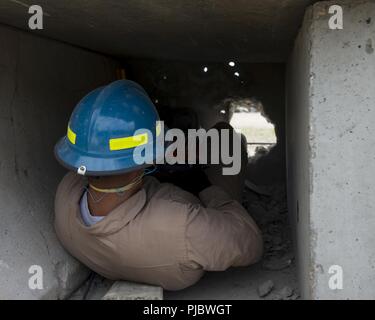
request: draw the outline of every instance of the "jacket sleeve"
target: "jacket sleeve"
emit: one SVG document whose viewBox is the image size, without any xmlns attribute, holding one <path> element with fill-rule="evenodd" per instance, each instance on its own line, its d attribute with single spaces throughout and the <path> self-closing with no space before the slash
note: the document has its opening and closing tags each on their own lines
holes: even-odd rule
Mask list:
<svg viewBox="0 0 375 320">
<path fill-rule="evenodd" d="M 246 266 L 256 262 L 261 258 L 263 251 L 263 244 L 261 234 L 256 224 L 245 209 L 236 201 L 232 200 L 227 193 L 217 186 L 211 186 L 200 193 L 201 202 L 205 205 L 190 205 L 186 230 L 186 237 L 187 257 L 189 261 L 193 261 L 202 266 L 204 270 L 211 271 L 219 271 L 224 270 L 232 266 Z"/>
</svg>

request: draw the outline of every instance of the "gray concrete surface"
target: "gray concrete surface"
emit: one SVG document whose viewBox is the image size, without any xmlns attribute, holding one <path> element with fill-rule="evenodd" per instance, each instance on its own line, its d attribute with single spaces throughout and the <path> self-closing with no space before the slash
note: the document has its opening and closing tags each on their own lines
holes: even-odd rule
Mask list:
<svg viewBox="0 0 375 320">
<path fill-rule="evenodd" d="M 230 59 L 252 62 L 276 62 L 285 61 L 303 16 L 304 9 L 315 0 L 218 0 L 202 1 L 180 0 L 90 0 L 70 1 L 34 0 L 1 0 L 0 5 L 0 22 L 27 30 L 28 12 L 28 4 L 38 4 L 43 8 L 45 13 L 43 30 L 32 32 L 101 52 L 122 57 L 142 57 L 179 60 L 184 59 L 200 61 L 206 60 L 219 61 Z"/>
<path fill-rule="evenodd" d="M 164 299 L 167 300 L 246 300 L 280 300 L 280 291 L 287 286 L 292 286 L 298 293 L 296 276 L 294 266 L 285 270 L 277 271 L 264 270 L 259 263 L 258 265 L 242 268 L 233 268 L 223 272 L 211 272 L 206 274 L 198 283 L 191 287 L 180 291 L 164 291 Z M 258 287 L 268 280 L 273 280 L 274 288 L 270 293 L 264 297 L 260 297 L 258 291 Z M 292 299 L 298 299 L 299 295 L 293 293 Z"/>
<path fill-rule="evenodd" d="M 375 3 L 371 1 L 333 1 L 319 3 L 309 9 L 289 63 L 289 86 L 287 114 L 288 124 L 288 152 L 289 204 L 297 235 L 299 271 L 302 287 L 303 298 L 322 299 L 375 299 L 375 232 L 374 200 L 375 184 L 374 104 L 375 98 L 375 56 L 373 48 L 375 41 Z M 344 30 L 329 30 L 328 25 L 328 7 L 333 4 L 341 4 L 344 10 Z M 330 274 L 330 268 L 336 265 L 342 268 L 343 276 L 343 288 L 332 290 L 329 286 L 329 282 L 336 273 Z"/>
<path fill-rule="evenodd" d="M 163 290 L 161 287 L 130 282 L 124 281 L 116 281 L 102 299 L 105 300 L 163 300 Z"/>
<path fill-rule="evenodd" d="M 287 71 L 286 117 L 287 139 L 287 174 L 288 196 L 288 206 L 290 218 L 294 233 L 294 242 L 297 254 L 296 261 L 298 272 L 299 283 L 302 297 L 306 299 L 311 298 L 309 277 L 311 269 L 310 265 L 311 261 L 310 234 L 310 168 L 309 121 L 310 85 L 310 48 L 309 43 L 311 14 L 310 10 L 306 15 L 304 24 L 297 37 L 294 49 L 289 59 Z"/>
<path fill-rule="evenodd" d="M 61 298 L 74 289 L 87 277 L 87 270 L 81 266 L 63 250 L 57 240 L 52 226 L 53 218 L 53 204 L 56 187 L 64 171 L 55 160 L 53 154 L 53 146 L 60 136 L 64 135 L 71 110 L 81 97 L 91 89 L 115 79 L 115 63 L 108 58 L 60 43 L 35 36 L 7 27 L 0 27 L 1 48 L 0 53 L 0 239 L 0 299 L 46 299 Z M 28 272 L 31 265 L 40 265 L 43 269 L 43 289 L 29 290 L 28 281 L 32 275 Z"/>
</svg>

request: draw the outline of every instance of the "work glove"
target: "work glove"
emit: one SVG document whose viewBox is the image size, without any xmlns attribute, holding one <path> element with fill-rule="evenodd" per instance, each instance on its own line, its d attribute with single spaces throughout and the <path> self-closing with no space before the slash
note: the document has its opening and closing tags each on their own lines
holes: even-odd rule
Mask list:
<svg viewBox="0 0 375 320">
<path fill-rule="evenodd" d="M 193 166 L 184 170 L 178 170 L 170 172 L 167 176 L 163 174 L 163 177 L 157 177 L 162 182 L 166 182 L 171 183 L 185 190 L 186 191 L 198 196 L 201 191 L 211 186 L 211 184 L 203 170 L 201 166 Z"/>
</svg>

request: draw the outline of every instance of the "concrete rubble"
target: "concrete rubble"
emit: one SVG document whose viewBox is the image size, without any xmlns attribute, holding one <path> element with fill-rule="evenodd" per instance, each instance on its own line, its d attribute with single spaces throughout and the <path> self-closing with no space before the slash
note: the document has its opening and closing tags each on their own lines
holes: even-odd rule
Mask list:
<svg viewBox="0 0 375 320">
<path fill-rule="evenodd" d="M 103 298 L 103 300 L 163 300 L 163 290 L 161 287 L 130 282 L 124 281 L 116 281 L 111 288 L 106 294 Z"/>
<path fill-rule="evenodd" d="M 269 280 L 261 284 L 258 288 L 258 294 L 260 297 L 264 297 L 268 295 L 273 289 L 274 288 L 274 284 L 272 280 Z"/>
<path fill-rule="evenodd" d="M 75 292 L 71 295 L 70 300 L 163 300 L 163 289 L 160 287 L 124 281 L 114 281 L 106 279 L 95 273 L 93 271 L 88 280 Z"/>
<path fill-rule="evenodd" d="M 70 296 L 69 300 L 101 300 L 110 289 L 115 282 L 104 278 L 96 273 L 92 272 L 88 280 L 77 290 Z"/>
<path fill-rule="evenodd" d="M 262 298 L 266 297 L 272 299 L 297 299 L 299 295 L 296 289 L 285 284 L 281 289 L 276 286 L 275 282 L 281 273 L 286 274 L 294 271 L 294 256 L 292 243 L 290 226 L 289 226 L 285 186 L 281 185 L 257 186 L 247 180 L 243 203 L 244 205 L 255 220 L 263 233 L 264 243 L 264 256 L 261 265 L 262 269 L 266 272 L 270 272 L 272 279 L 264 282 L 257 288 L 258 295 Z"/>
<path fill-rule="evenodd" d="M 284 286 L 283 288 L 278 291 L 276 291 L 273 297 L 272 296 L 273 300 L 295 300 L 299 298 L 299 294 L 294 292 L 295 290 L 292 288 L 288 286 Z"/>
</svg>

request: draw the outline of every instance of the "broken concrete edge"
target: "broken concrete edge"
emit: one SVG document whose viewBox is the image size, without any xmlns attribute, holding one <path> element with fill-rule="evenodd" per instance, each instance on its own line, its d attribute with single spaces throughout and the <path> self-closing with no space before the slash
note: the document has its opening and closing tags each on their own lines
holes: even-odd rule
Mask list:
<svg viewBox="0 0 375 320">
<path fill-rule="evenodd" d="M 116 281 L 102 299 L 103 300 L 163 300 L 163 290 L 161 287 L 143 284 L 125 281 Z"/>
<path fill-rule="evenodd" d="M 259 297 L 264 298 L 262 297 L 266 297 L 269 293 L 270 294 L 274 287 L 274 282 L 271 280 L 267 280 L 260 285 L 257 290 L 258 292 Z"/>
<path fill-rule="evenodd" d="M 291 216 L 296 234 L 298 275 L 302 298 L 315 300 L 344 299 L 364 299 L 375 296 L 375 284 L 373 275 L 374 263 L 367 258 L 374 255 L 373 236 L 372 205 L 365 201 L 367 195 L 374 191 L 373 164 L 367 157 L 373 157 L 372 141 L 374 111 L 372 107 L 374 99 L 374 59 L 371 36 L 375 31 L 375 25 L 371 22 L 375 11 L 375 3 L 371 1 L 336 1 L 315 4 L 312 16 L 304 22 L 302 35 L 295 47 L 294 59 L 290 61 L 293 73 L 289 75 L 293 81 L 288 85 L 295 90 L 290 90 L 287 112 L 288 126 L 288 182 L 290 186 L 288 194 Z M 344 31 L 330 30 L 328 23 L 327 6 L 331 4 L 341 5 L 344 13 Z M 345 278 L 354 279 L 342 287 L 342 273 L 345 269 Z M 336 276 L 335 280 L 338 286 L 328 287 L 332 274 Z M 366 150 L 366 156 L 362 158 L 362 150 Z M 352 230 L 361 230 L 358 234 Z"/>
<path fill-rule="evenodd" d="M 61 250 L 69 257 L 64 260 L 65 261 L 59 260 L 54 264 L 54 270 L 53 274 L 56 280 L 57 280 L 56 297 L 52 297 L 47 292 L 46 297 L 42 297 L 42 299 L 54 299 L 63 300 L 67 299 L 87 281 L 91 273 L 90 269 L 89 269 L 79 261 L 64 250 L 61 246 Z"/>
</svg>

